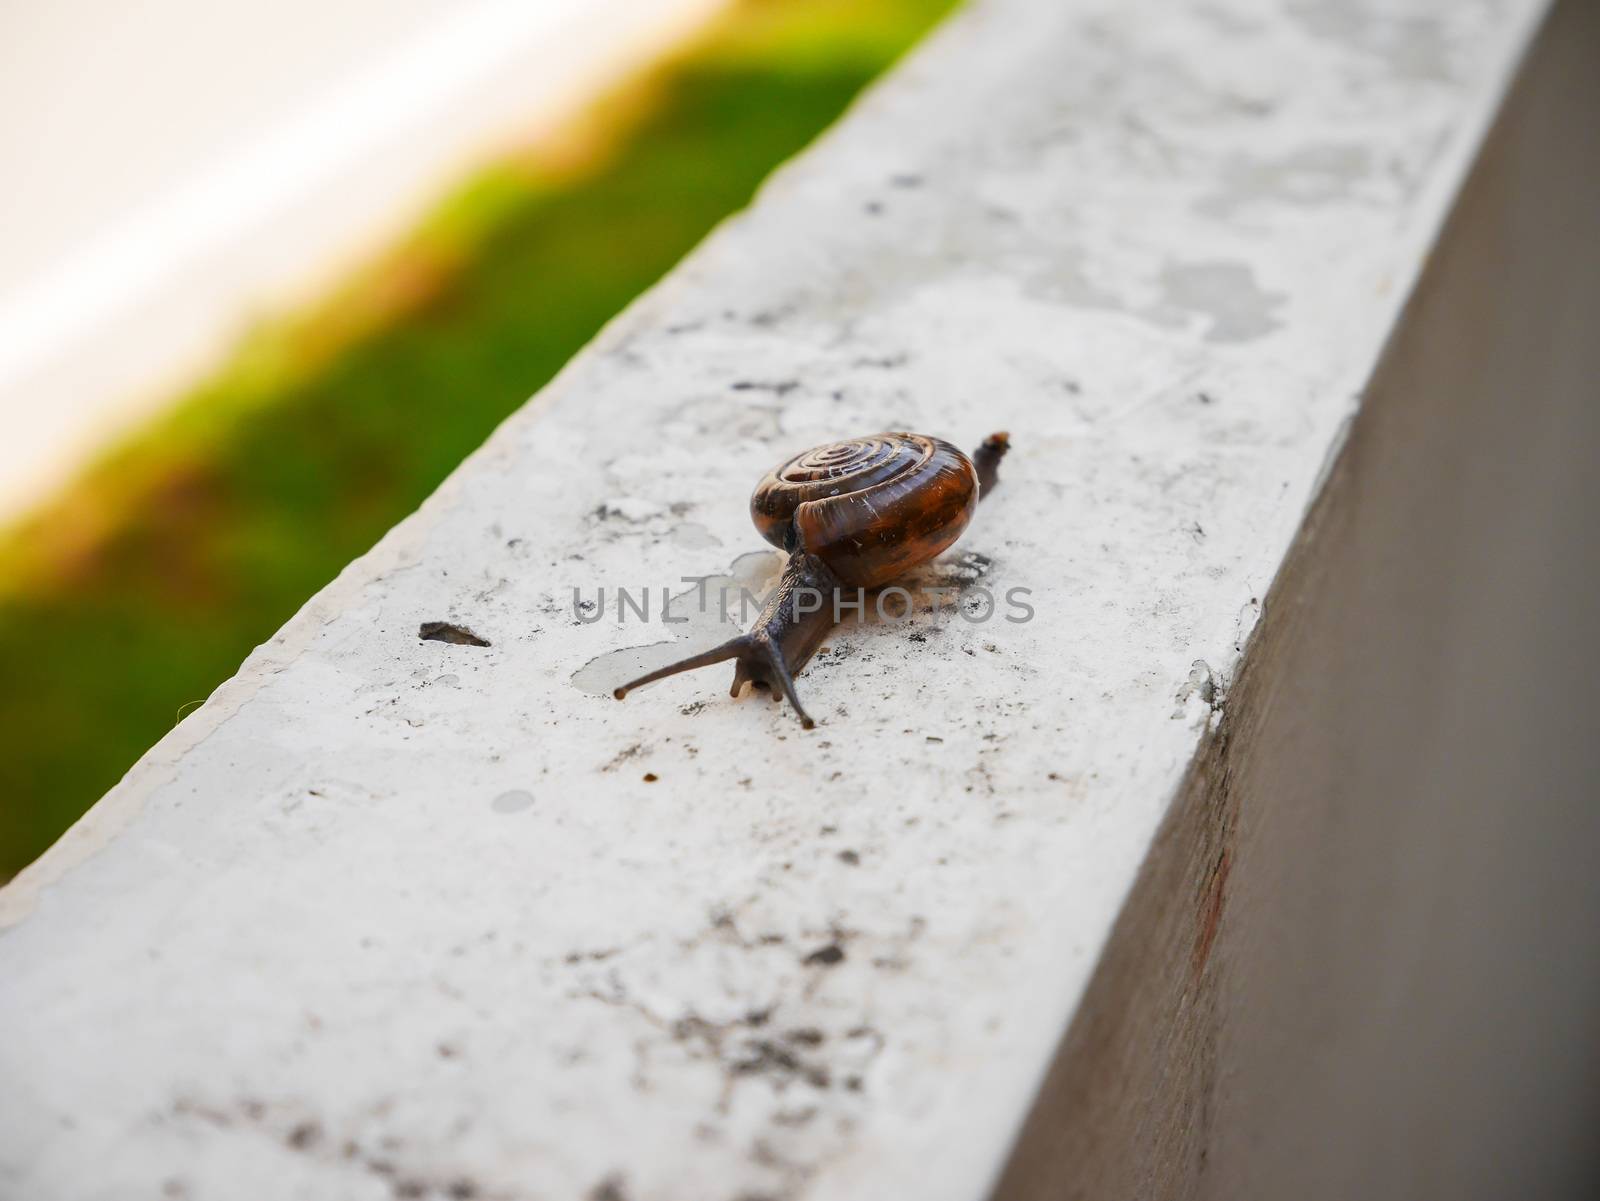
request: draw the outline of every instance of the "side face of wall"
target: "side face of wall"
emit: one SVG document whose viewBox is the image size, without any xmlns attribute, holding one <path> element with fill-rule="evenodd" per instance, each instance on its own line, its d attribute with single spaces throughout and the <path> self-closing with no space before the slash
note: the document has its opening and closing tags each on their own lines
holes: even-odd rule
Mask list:
<svg viewBox="0 0 1600 1201">
<path fill-rule="evenodd" d="M 1600 147 L 1591 130 L 1600 102 L 1600 10 L 1566 2 L 1545 28 L 1366 396 L 1348 442 L 1268 602 L 1218 733 L 1204 752 L 1151 855 L 996 1198 L 1141 1196 L 1349 1198 L 1587 1197 L 1600 1177 L 1592 1136 L 1600 1114 L 1600 876 L 1592 865 L 1600 837 L 1600 747 L 1592 701 L 1600 660 L 1592 624 L 1599 573 L 1593 528 L 1600 492 L 1592 455 L 1600 440 L 1600 345 L 1592 324 L 1600 305 Z"/>
</svg>

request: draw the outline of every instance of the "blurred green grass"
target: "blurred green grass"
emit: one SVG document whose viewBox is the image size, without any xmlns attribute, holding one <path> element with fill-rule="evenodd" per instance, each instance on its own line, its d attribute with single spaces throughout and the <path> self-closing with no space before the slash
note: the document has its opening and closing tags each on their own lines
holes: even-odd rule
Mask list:
<svg viewBox="0 0 1600 1201">
<path fill-rule="evenodd" d="M 246 338 L 229 363 L 0 542 L 0 881 L 27 865 L 122 776 L 136 759 L 335 574 L 423 500 L 461 460 L 635 296 L 654 282 L 725 216 L 743 206 L 763 178 L 833 121 L 853 97 L 955 4 L 955 0 L 743 0 L 692 45 L 606 98 L 556 137 L 485 169 L 444 201 L 411 237 L 310 311 L 263 326 Z"/>
</svg>

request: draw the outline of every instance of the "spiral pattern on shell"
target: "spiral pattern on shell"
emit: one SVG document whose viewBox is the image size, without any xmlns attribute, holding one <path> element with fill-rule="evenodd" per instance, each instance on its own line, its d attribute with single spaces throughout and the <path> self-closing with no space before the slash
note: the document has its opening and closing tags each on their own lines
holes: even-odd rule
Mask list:
<svg viewBox="0 0 1600 1201">
<path fill-rule="evenodd" d="M 960 537 L 978 501 L 978 478 L 970 458 L 949 442 L 912 433 L 885 433 L 813 447 L 767 473 L 750 498 L 752 518 L 763 538 L 786 550 L 802 550 L 817 557 L 844 583 L 862 587 L 880 586 L 940 553 Z"/>
</svg>

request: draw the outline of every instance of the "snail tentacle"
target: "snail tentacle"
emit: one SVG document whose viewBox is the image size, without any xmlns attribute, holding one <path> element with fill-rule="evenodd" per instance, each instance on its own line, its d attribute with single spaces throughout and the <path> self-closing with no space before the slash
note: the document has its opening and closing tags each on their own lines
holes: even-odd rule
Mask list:
<svg viewBox="0 0 1600 1201">
<path fill-rule="evenodd" d="M 670 676 L 739 657 L 747 651 L 753 641 L 751 635 L 745 634 L 730 640 L 706 651 L 657 669 L 617 687 L 613 691 L 614 698 L 623 700 L 630 691 Z"/>
<path fill-rule="evenodd" d="M 771 675 L 798 716 L 804 729 L 814 729 L 815 723 L 805 710 L 798 698 L 792 677 L 780 648 L 773 642 L 765 638 L 758 638 L 758 643 L 763 649 Z"/>
<path fill-rule="evenodd" d="M 988 436 L 972 456 L 972 460 L 978 476 L 980 491 L 980 499 L 989 495 L 998 484 L 998 468 L 1001 460 L 1009 449 L 1009 434 L 1004 431 L 998 431 Z"/>
</svg>

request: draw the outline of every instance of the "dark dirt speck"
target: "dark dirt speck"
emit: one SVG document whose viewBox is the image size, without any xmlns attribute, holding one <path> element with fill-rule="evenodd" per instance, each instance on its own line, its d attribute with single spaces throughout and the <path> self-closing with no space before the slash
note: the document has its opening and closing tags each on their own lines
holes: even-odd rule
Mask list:
<svg viewBox="0 0 1600 1201">
<path fill-rule="evenodd" d="M 429 621 L 421 623 L 418 634 L 420 640 L 442 642 L 457 645 L 467 645 L 481 647 L 487 647 L 492 644 L 464 626 L 440 621 Z"/>
<path fill-rule="evenodd" d="M 781 397 L 799 387 L 799 381 L 790 379 L 774 381 L 744 380 L 736 381 L 729 386 L 735 391 L 767 391 Z"/>
<path fill-rule="evenodd" d="M 803 959 L 802 963 L 808 966 L 835 966 L 846 958 L 844 949 L 836 943 L 831 943 L 812 952 Z"/>
<path fill-rule="evenodd" d="M 747 1056 L 731 1065 L 731 1071 L 740 1075 L 768 1072 L 796 1072 L 802 1066 L 797 1056 L 785 1046 L 773 1040 L 759 1040 L 752 1043 Z"/>
</svg>

